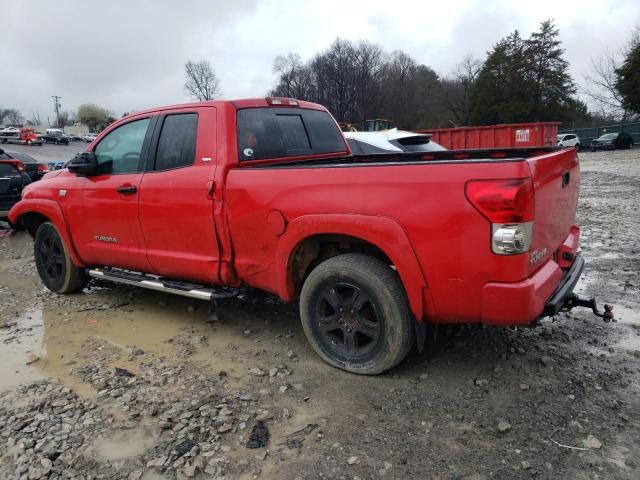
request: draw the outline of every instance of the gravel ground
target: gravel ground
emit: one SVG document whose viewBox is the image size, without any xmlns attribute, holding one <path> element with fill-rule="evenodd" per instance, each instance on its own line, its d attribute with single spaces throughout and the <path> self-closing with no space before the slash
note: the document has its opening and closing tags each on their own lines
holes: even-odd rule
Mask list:
<svg viewBox="0 0 640 480">
<path fill-rule="evenodd" d="M 29 236 L 0 231 L 0 478 L 153 479 L 169 478 L 388 479 L 509 479 L 520 478 L 579 479 L 640 479 L 640 273 L 640 151 L 582 153 L 582 185 L 578 219 L 582 227 L 582 251 L 588 266 L 579 290 L 614 305 L 617 322 L 606 323 L 582 309 L 543 321 L 537 328 L 516 330 L 475 327 L 450 328 L 422 354 L 414 353 L 392 372 L 376 377 L 359 377 L 335 370 L 320 361 L 305 341 L 295 305 L 282 305 L 275 297 L 245 289 L 237 299 L 214 307 L 190 300 L 122 286 L 94 282 L 81 294 L 61 297 L 45 290 L 36 275 Z"/>
</svg>

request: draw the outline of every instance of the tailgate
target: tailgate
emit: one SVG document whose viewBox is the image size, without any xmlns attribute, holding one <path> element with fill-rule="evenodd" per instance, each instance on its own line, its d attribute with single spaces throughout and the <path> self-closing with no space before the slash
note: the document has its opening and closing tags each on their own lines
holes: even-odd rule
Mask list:
<svg viewBox="0 0 640 480">
<path fill-rule="evenodd" d="M 575 219 L 579 187 L 579 165 L 576 148 L 568 148 L 540 156 L 532 157 L 527 160 L 530 168 L 533 181 L 535 207 L 533 237 L 530 252 L 530 273 L 536 270 L 552 257 L 569 234 L 572 226 L 576 223 Z"/>
</svg>

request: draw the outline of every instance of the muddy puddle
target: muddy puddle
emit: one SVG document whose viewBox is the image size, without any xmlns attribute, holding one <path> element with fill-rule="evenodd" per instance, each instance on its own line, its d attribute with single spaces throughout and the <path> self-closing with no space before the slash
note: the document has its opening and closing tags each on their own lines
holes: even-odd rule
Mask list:
<svg viewBox="0 0 640 480">
<path fill-rule="evenodd" d="M 228 384 L 239 383 L 248 368 L 241 352 L 260 344 L 262 340 L 261 332 L 266 332 L 265 322 L 231 306 L 220 307 L 214 315 L 208 309 L 208 304 L 142 291 L 137 293 L 133 302 L 125 302 L 107 288 L 96 288 L 73 298 L 81 301 L 80 308 L 36 308 L 6 321 L 6 326 L 0 330 L 4 361 L 0 365 L 0 391 L 14 387 L 21 383 L 46 378 L 55 378 L 63 381 L 85 395 L 91 395 L 88 387 L 73 377 L 71 371 L 86 362 L 92 362 L 100 352 L 92 351 L 93 340 L 102 340 L 122 352 L 116 360 L 119 366 L 132 366 L 132 351 L 148 352 L 158 356 L 190 361 L 209 368 L 214 372 L 225 371 Z M 231 318 L 227 323 L 216 323 Z M 96 300 L 103 303 L 88 303 Z"/>
<path fill-rule="evenodd" d="M 43 329 L 42 313 L 39 309 L 25 312 L 19 319 L 6 319 L 0 323 L 0 347 L 2 351 L 2 362 L 0 362 L 0 392 L 7 389 L 12 388 L 22 383 L 41 379 L 43 376 L 35 365 L 40 359 L 42 348 L 44 327 Z"/>
</svg>

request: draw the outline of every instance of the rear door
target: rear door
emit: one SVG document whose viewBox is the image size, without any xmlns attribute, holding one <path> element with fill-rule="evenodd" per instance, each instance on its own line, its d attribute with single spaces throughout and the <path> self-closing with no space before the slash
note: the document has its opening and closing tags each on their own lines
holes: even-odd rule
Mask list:
<svg viewBox="0 0 640 480">
<path fill-rule="evenodd" d="M 148 260 L 154 272 L 159 275 L 216 284 L 218 280 L 219 251 L 214 222 L 213 182 L 216 163 L 216 107 L 200 107 L 196 109 L 173 110 L 159 117 L 153 140 L 148 164 L 140 186 L 140 223 L 146 242 Z"/>
<path fill-rule="evenodd" d="M 74 210 L 68 213 L 69 221 L 75 240 L 76 247 L 81 258 L 89 265 L 104 265 L 120 267 L 140 271 L 150 271 L 150 266 L 146 256 L 146 248 L 139 221 L 138 212 L 139 188 L 154 122 L 154 117 L 134 119 L 110 131 L 93 149 L 97 158 L 99 174 L 83 178 L 81 185 L 82 195 L 80 201 L 70 198 L 65 208 Z M 73 192 L 65 192 L 68 196 L 73 198 Z"/>
</svg>

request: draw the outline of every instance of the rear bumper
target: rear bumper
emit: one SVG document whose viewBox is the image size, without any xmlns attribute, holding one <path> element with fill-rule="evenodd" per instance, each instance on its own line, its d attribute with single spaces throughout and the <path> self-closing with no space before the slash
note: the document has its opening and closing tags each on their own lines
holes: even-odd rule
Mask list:
<svg viewBox="0 0 640 480">
<path fill-rule="evenodd" d="M 563 270 L 555 261 L 550 260 L 533 275 L 523 281 L 514 283 L 489 283 L 484 286 L 482 297 L 482 323 L 504 326 L 527 325 L 541 317 L 557 314 L 564 304 L 566 299 L 572 292 L 584 268 L 584 259 L 577 255 L 571 266 L 568 270 Z"/>
<path fill-rule="evenodd" d="M 561 283 L 545 304 L 542 316 L 552 316 L 557 314 L 565 304 L 567 299 L 573 291 L 583 271 L 585 263 L 584 259 L 578 255 L 570 268 L 565 274 Z"/>
</svg>

